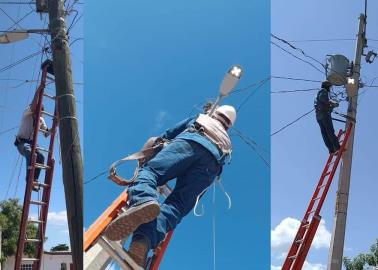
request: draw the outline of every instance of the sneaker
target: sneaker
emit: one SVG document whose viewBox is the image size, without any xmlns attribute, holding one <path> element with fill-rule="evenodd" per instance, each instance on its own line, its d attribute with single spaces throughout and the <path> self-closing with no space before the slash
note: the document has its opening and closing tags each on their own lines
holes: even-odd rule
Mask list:
<svg viewBox="0 0 378 270">
<path fill-rule="evenodd" d="M 114 241 L 118 241 L 126 238 L 133 232 L 142 224 L 147 223 L 155 219 L 159 215 L 160 211 L 160 207 L 157 201 L 149 201 L 147 202 L 136 206 L 132 206 L 110 223 L 105 232 L 105 236 L 110 240 Z"/>
<path fill-rule="evenodd" d="M 148 253 L 150 249 L 150 242 L 148 238 L 142 235 L 134 235 L 132 240 L 130 244 L 129 250 L 128 252 L 130 256 L 134 261 L 137 264 L 142 267 L 145 267 Z"/>
</svg>

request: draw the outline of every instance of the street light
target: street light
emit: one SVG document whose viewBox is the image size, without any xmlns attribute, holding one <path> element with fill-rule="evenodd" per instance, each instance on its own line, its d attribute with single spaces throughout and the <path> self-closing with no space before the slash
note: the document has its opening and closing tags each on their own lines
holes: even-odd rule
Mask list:
<svg viewBox="0 0 378 270">
<path fill-rule="evenodd" d="M 32 29 L 28 30 L 14 31 L 5 32 L 2 34 L 0 34 L 0 44 L 7 44 L 23 40 L 29 37 L 29 33 L 40 33 L 38 34 L 47 33 L 50 31 L 47 29 Z"/>
<path fill-rule="evenodd" d="M 223 97 L 227 96 L 236 85 L 241 77 L 243 72 L 243 71 L 240 65 L 234 65 L 229 69 L 224 78 L 220 86 L 219 91 L 219 95 L 216 100 L 212 107 L 212 108 L 208 115 L 211 116 L 220 102 Z"/>
<path fill-rule="evenodd" d="M 5 44 L 11 43 L 26 39 L 28 37 L 28 33 L 26 32 L 9 32 L 0 35 L 0 43 Z"/>
</svg>

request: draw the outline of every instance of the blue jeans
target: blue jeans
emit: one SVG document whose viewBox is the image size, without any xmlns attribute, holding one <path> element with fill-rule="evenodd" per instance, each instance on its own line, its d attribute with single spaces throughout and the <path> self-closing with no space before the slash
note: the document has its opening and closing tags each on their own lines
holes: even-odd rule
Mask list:
<svg viewBox="0 0 378 270">
<path fill-rule="evenodd" d="M 330 115 L 326 115 L 320 120 L 318 120 L 318 122 L 324 142 L 330 153 L 340 148 L 339 142 L 334 130 L 332 119 Z"/>
<path fill-rule="evenodd" d="M 165 184 L 170 180 L 177 178 L 176 184 L 173 192 L 169 195 L 161 206 L 161 211 L 157 219 L 138 227 L 133 235 L 145 235 L 151 242 L 151 248 L 154 249 L 164 238 L 167 232 L 175 229 L 185 215 L 186 216 L 191 210 L 195 204 L 197 196 L 204 190 L 212 184 L 215 178 L 220 172 L 220 166 L 210 152 L 205 148 L 199 144 L 193 141 L 181 139 L 175 139 L 170 144 L 165 147 L 151 160 L 142 167 L 136 180 L 128 189 L 130 206 L 135 206 L 148 201 L 158 201 L 159 195 L 156 188 Z"/>
<path fill-rule="evenodd" d="M 26 158 L 26 181 L 28 181 L 29 173 L 30 170 L 27 168 L 30 166 L 31 162 L 31 145 L 27 143 L 19 143 L 17 146 L 17 148 L 20 154 Z M 42 153 L 40 153 L 36 148 L 36 162 L 40 164 L 44 164 L 44 157 Z M 36 180 L 38 180 L 40 173 L 41 169 L 37 168 L 35 169 L 34 178 Z"/>
</svg>

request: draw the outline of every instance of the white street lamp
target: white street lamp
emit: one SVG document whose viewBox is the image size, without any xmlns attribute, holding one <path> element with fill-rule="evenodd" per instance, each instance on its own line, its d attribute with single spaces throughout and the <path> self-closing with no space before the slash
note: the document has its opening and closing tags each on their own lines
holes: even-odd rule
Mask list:
<svg viewBox="0 0 378 270">
<path fill-rule="evenodd" d="M 243 71 L 240 65 L 234 65 L 229 69 L 224 78 L 220 86 L 219 91 L 219 95 L 216 100 L 212 107 L 212 108 L 208 115 L 211 116 L 220 102 L 222 98 L 228 95 L 234 88 L 238 82 L 242 75 Z"/>
<path fill-rule="evenodd" d="M 0 44 L 6 44 L 16 42 L 22 40 L 23 40 L 29 37 L 29 33 L 39 33 L 39 34 L 43 33 L 47 33 L 50 31 L 47 29 L 32 29 L 28 30 L 20 30 L 5 32 L 1 34 L 0 35 Z"/>
</svg>

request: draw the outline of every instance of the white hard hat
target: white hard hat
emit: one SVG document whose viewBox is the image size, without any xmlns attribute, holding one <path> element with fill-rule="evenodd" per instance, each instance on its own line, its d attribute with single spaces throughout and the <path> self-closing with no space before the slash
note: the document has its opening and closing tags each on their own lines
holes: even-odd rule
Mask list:
<svg viewBox="0 0 378 270">
<path fill-rule="evenodd" d="M 229 122 L 227 125 L 229 127 L 233 125 L 234 125 L 236 118 L 236 111 L 234 107 L 229 105 L 222 105 L 217 108 L 215 112 L 219 115 L 220 113 L 222 118 L 222 116 L 225 116 Z"/>
</svg>

